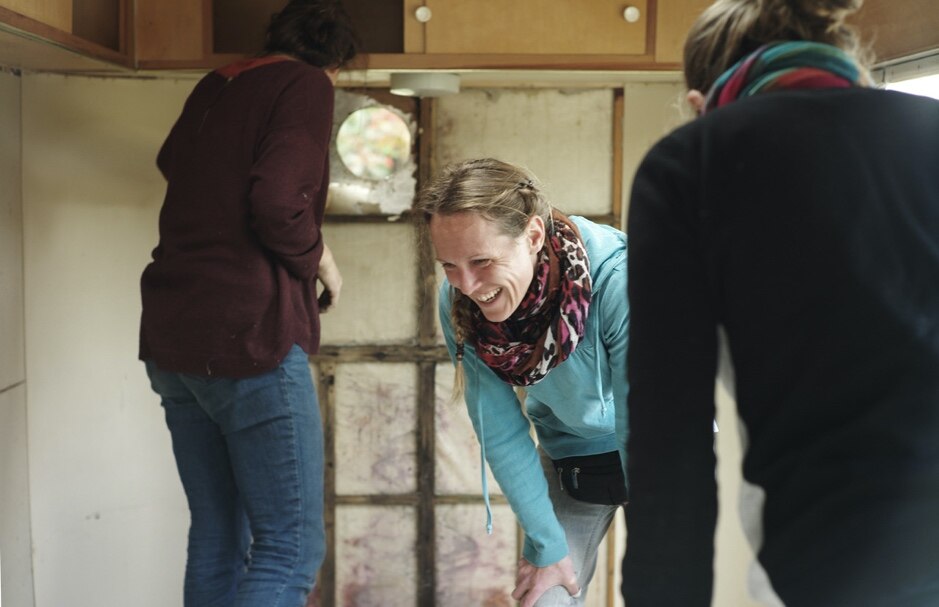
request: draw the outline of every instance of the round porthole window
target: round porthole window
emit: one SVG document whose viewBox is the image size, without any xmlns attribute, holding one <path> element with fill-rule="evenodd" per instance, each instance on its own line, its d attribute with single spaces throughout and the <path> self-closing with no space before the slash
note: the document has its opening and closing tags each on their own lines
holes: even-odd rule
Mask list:
<svg viewBox="0 0 939 607">
<path fill-rule="evenodd" d="M 370 180 L 381 180 L 391 176 L 408 161 L 411 147 L 411 135 L 407 124 L 398 114 L 381 107 L 369 107 L 352 112 L 343 122 L 338 131 L 336 141 L 338 154 L 346 168 L 355 176 Z"/>
</svg>

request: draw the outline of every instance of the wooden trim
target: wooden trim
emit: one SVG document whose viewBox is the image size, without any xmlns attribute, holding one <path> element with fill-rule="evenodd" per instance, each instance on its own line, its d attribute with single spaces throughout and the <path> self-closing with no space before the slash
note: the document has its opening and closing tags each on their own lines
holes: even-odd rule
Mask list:
<svg viewBox="0 0 939 607">
<path fill-rule="evenodd" d="M 130 65 L 135 67 L 135 52 L 134 54 L 135 45 L 134 9 L 130 0 L 121 0 L 119 9 L 120 13 L 119 50 L 120 53 L 130 58 Z"/>
<path fill-rule="evenodd" d="M 336 372 L 336 363 L 328 361 L 317 362 L 318 376 L 318 390 L 323 430 L 324 466 L 324 521 L 326 548 L 326 556 L 320 569 L 318 583 L 321 607 L 336 607 L 336 505 L 338 501 L 336 494 L 336 442 L 335 438 L 336 394 L 335 384 Z"/>
<path fill-rule="evenodd" d="M 652 54 L 631 56 L 621 55 L 542 55 L 442 54 L 375 53 L 358 55 L 347 68 L 351 70 L 447 70 L 492 69 L 506 70 L 517 69 L 583 71 L 641 71 L 656 72 L 681 70 L 681 64 L 677 62 L 664 62 L 656 63 Z M 245 57 L 244 55 L 211 53 L 201 59 L 185 60 L 141 60 L 138 68 L 151 70 L 174 69 L 211 70 Z"/>
<path fill-rule="evenodd" d="M 436 317 L 437 313 L 436 296 L 437 291 L 434 254 L 429 240 L 425 235 L 417 233 L 418 249 L 418 344 L 423 347 L 436 345 Z M 417 160 L 418 168 L 417 181 L 418 191 L 431 180 L 436 171 L 434 152 L 436 113 L 436 102 L 433 98 L 420 99 L 418 122 L 418 137 Z"/>
<path fill-rule="evenodd" d="M 76 36 L 72 34 L 35 20 L 0 6 L 0 30 L 5 31 L 35 41 L 52 45 L 87 57 L 130 69 L 134 66 L 130 56 Z"/>
<path fill-rule="evenodd" d="M 360 362 L 385 362 L 394 363 L 399 362 L 414 363 L 437 362 L 446 362 L 450 360 L 446 346 L 429 344 L 421 345 L 392 345 L 371 345 L 349 346 L 325 345 L 321 346 L 319 352 L 311 357 L 312 361 L 319 362 L 353 363 Z"/>
<path fill-rule="evenodd" d="M 203 42 L 202 49 L 203 57 L 214 57 L 214 17 L 213 0 L 203 0 L 203 28 L 202 38 Z M 214 67 L 220 67 L 232 62 L 226 61 Z"/>
<path fill-rule="evenodd" d="M 613 226 L 623 230 L 624 220 L 622 216 L 623 206 L 623 172 L 624 138 L 623 134 L 624 112 L 624 88 L 614 88 L 612 134 L 612 215 L 617 218 Z"/>
<path fill-rule="evenodd" d="M 657 24 L 658 4 L 658 0 L 648 0 L 646 8 L 646 25 L 647 29 L 646 34 L 646 43 L 645 54 L 651 57 L 655 56 Z"/>
<path fill-rule="evenodd" d="M 448 70 L 471 69 L 542 69 L 630 71 L 635 70 L 661 71 L 679 69 L 679 65 L 674 63 L 662 64 L 655 64 L 653 54 L 633 55 L 569 55 L 503 54 L 389 54 L 378 53 L 365 56 L 355 65 L 355 69 L 435 69 Z"/>
<path fill-rule="evenodd" d="M 435 374 L 436 362 L 427 362 L 418 364 L 418 424 L 417 465 L 419 502 L 417 516 L 417 554 L 419 577 L 417 603 L 419 607 L 434 607 L 437 582 L 436 571 L 436 557 L 437 551 L 435 505 L 435 466 L 436 462 L 435 439 L 436 428 L 435 421 Z"/>
</svg>

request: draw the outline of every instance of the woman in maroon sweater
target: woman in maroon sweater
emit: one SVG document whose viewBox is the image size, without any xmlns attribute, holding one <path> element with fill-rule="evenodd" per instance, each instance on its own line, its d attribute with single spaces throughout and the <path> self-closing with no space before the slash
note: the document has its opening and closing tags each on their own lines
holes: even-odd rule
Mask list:
<svg viewBox="0 0 939 607">
<path fill-rule="evenodd" d="M 185 605 L 300 607 L 311 589 L 325 551 L 322 512 L 322 429 L 306 355 L 317 352 L 319 337 L 318 280 L 325 286 L 323 302 L 337 302 L 342 279 L 320 232 L 328 185 L 328 149 L 333 112 L 333 88 L 338 69 L 355 55 L 356 37 L 339 3 L 322 0 L 294 0 L 272 19 L 263 56 L 230 64 L 205 76 L 195 87 L 158 155 L 157 163 L 168 184 L 160 219 L 160 241 L 141 279 L 143 309 L 139 357 L 145 361 L 152 387 L 161 397 L 180 475 L 192 514 L 185 582 Z"/>
</svg>

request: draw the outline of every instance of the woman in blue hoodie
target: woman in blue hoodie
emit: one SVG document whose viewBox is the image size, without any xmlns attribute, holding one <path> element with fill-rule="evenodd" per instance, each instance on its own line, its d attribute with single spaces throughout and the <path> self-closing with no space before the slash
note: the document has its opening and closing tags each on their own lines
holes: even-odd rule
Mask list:
<svg viewBox="0 0 939 607">
<path fill-rule="evenodd" d="M 457 390 L 462 392 L 481 447 L 482 463 L 490 466 L 526 535 L 513 597 L 524 607 L 582 604 L 596 564 L 598 546 L 619 506 L 627 499 L 623 471 L 625 436 L 625 359 L 629 313 L 626 298 L 626 237 L 621 231 L 552 209 L 529 172 L 495 159 L 479 159 L 450 166 L 425 189 L 413 210 L 428 232 L 446 276 L 440 290 L 440 317 L 447 345 L 457 369 Z M 519 404 L 515 388 L 525 389 L 524 404 Z M 488 492 L 483 471 L 483 492 L 488 506 Z M 536 429 L 537 444 L 531 439 L 530 424 Z"/>
</svg>

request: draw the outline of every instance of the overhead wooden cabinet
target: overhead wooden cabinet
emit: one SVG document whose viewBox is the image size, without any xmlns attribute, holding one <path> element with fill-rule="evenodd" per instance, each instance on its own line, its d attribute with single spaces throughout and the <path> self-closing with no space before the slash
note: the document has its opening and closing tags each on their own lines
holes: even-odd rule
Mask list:
<svg viewBox="0 0 939 607">
<path fill-rule="evenodd" d="M 72 0 L 1 0 L 0 7 L 37 22 L 65 32 L 71 32 L 72 20 Z"/>
<path fill-rule="evenodd" d="M 696 19 L 706 7 L 713 3 L 713 0 L 657 0 L 655 36 L 655 62 L 661 64 L 681 64 L 684 44 L 688 32 Z"/>
<path fill-rule="evenodd" d="M 405 53 L 457 54 L 552 54 L 575 55 L 641 55 L 646 52 L 648 13 L 646 0 L 636 0 L 626 3 L 616 0 L 592 0 L 588 2 L 559 2 L 555 0 L 472 0 L 425 0 L 422 6 L 405 1 Z"/>
<path fill-rule="evenodd" d="M 206 22 L 205 15 L 212 3 L 189 0 L 136 0 L 135 28 L 136 58 L 138 67 L 151 68 L 190 66 L 197 67 L 204 63 L 207 41 L 210 40 L 211 30 Z"/>
<path fill-rule="evenodd" d="M 117 67 L 130 67 L 133 61 L 131 54 L 132 28 L 130 22 L 130 0 L 0 0 L 0 34 L 3 52 L 0 63 L 28 69 L 95 69 L 103 66 L 81 61 L 81 57 L 109 63 Z M 50 43 L 51 52 L 36 46 L 44 43 Z"/>
</svg>

